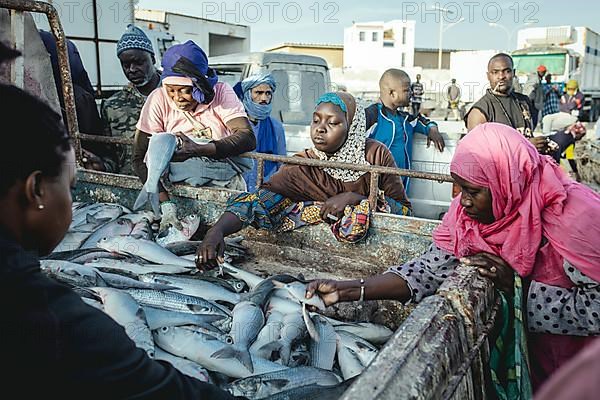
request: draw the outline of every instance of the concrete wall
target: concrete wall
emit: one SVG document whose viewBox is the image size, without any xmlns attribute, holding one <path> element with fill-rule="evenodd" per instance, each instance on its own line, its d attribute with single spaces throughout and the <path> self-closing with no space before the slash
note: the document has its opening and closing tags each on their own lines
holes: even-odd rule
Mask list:
<svg viewBox="0 0 600 400">
<path fill-rule="evenodd" d="M 182 43 L 188 40 L 191 40 L 204 49 L 208 56 L 215 56 L 240 52 L 250 52 L 250 26 L 239 25 L 205 19 L 196 17 L 163 12 L 152 10 L 136 10 L 136 22 L 143 26 L 147 26 L 151 22 L 158 29 L 165 30 L 174 35 L 175 43 Z"/>
<path fill-rule="evenodd" d="M 285 45 L 278 47 L 267 50 L 269 52 L 281 52 L 295 54 L 311 55 L 321 57 L 327 61 L 329 68 L 341 68 L 343 65 L 343 56 L 344 52 L 342 47 L 338 48 L 329 47 L 307 46 L 292 45 L 288 46 Z"/>
<path fill-rule="evenodd" d="M 425 69 L 437 69 L 438 65 L 438 51 L 430 50 L 423 50 L 415 49 L 414 62 L 415 67 L 421 67 Z M 450 52 L 442 50 L 442 69 L 450 70 Z"/>
<path fill-rule="evenodd" d="M 356 69 L 375 68 L 388 68 L 392 67 L 403 68 L 411 68 L 414 64 L 415 21 L 403 21 L 397 20 L 386 23 L 382 22 L 358 23 L 344 30 L 344 68 Z M 390 39 L 383 39 L 387 32 L 391 33 Z M 364 40 L 361 40 L 361 33 L 364 34 Z M 402 34 L 405 28 L 406 35 Z M 401 63 L 404 57 L 404 64 Z"/>
</svg>

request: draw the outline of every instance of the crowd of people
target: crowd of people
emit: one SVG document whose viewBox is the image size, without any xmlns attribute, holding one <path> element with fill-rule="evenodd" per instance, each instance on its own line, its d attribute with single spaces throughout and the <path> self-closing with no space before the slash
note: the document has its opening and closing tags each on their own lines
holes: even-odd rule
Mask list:
<svg viewBox="0 0 600 400">
<path fill-rule="evenodd" d="M 511 56 L 500 53 L 488 61 L 489 89 L 464 118 L 468 132 L 458 145 L 450 167 L 457 194 L 439 226 L 433 231 L 433 243 L 423 255 L 402 265 L 390 267 L 384 274 L 353 281 L 317 280 L 309 284 L 306 297 L 320 296 L 328 306 L 343 301 L 387 299 L 416 303 L 433 294 L 459 264 L 474 267 L 482 277 L 492 281 L 503 299 L 500 362 L 490 363 L 492 384 L 499 398 L 529 398 L 551 375 L 600 334 L 600 195 L 569 177 L 556 162 L 586 131 L 576 120 L 583 100 L 575 82 L 568 82 L 564 93 L 546 77 L 546 68 L 539 68 L 534 88 L 529 96 L 513 91 L 514 66 Z M 142 30 L 130 25 L 117 44 L 117 55 L 129 85 L 102 103 L 94 134 L 135 139 L 133 146 L 85 148 L 85 168 L 136 175 L 144 183 L 147 178 L 146 153 L 153 136 L 175 134 L 179 143 L 168 168 L 170 182 L 238 190 L 229 200 L 224 213 L 206 234 L 195 258 L 199 270 L 214 268 L 223 261 L 225 237 L 248 226 L 280 232 L 325 222 L 339 242 L 354 243 L 367 236 L 370 216 L 373 211 L 410 216 L 413 210 L 406 192 L 410 180 L 390 175 L 381 176 L 375 210 L 368 201 L 370 174 L 366 172 L 266 162 L 263 185 L 257 185 L 256 163 L 238 156 L 249 151 L 286 155 L 285 134 L 282 124 L 270 115 L 277 82 L 267 73 L 250 76 L 234 87 L 219 81 L 203 50 L 192 41 L 172 46 L 163 54 L 161 71 L 156 68 L 153 46 Z M 76 183 L 74 153 L 60 117 L 39 100 L 14 87 L 2 85 L 0 97 L 11 100 L 0 110 L 7 132 L 26 131 L 35 136 L 8 135 L 0 162 L 4 165 L 0 188 L 1 295 L 8 313 L 5 343 L 11 343 L 6 358 L 11 366 L 9 382 L 27 393 L 75 397 L 85 393 L 93 398 L 232 398 L 215 386 L 186 377 L 167 364 L 149 359 L 125 334 L 119 326 L 102 313 L 84 304 L 74 292 L 42 275 L 37 258 L 49 253 L 67 231 L 71 216 L 71 189 Z M 367 106 L 347 92 L 328 92 L 317 99 L 309 128 L 313 147 L 295 155 L 309 159 L 410 169 L 413 134 L 425 135 L 436 151 L 444 152 L 445 143 L 436 123 L 418 113 L 424 90 L 419 76 L 414 84 L 403 70 L 389 69 L 379 78 L 380 101 Z M 161 230 L 179 224 L 176 205 L 165 187 L 160 187 Z M 461 93 L 454 80 L 448 90 L 448 111 L 456 110 Z M 36 385 L 20 385 L 24 376 L 36 376 Z M 534 135 L 539 119 L 549 136 Z M 13 148 L 33 149 L 17 156 Z M 18 119 L 24 112 L 37 118 Z M 17 54 L 2 52 L 7 59 Z M 87 84 L 77 85 L 87 93 Z"/>
</svg>

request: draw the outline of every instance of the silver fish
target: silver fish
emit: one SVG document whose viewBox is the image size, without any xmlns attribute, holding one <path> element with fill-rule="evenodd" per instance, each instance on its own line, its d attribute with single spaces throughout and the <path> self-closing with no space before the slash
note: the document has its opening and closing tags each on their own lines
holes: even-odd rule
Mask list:
<svg viewBox="0 0 600 400">
<path fill-rule="evenodd" d="M 156 347 L 155 350 L 154 359 L 168 362 L 181 373 L 201 381 L 203 382 L 212 383 L 208 371 L 199 364 L 189 360 L 179 357 L 173 355 Z"/>
<path fill-rule="evenodd" d="M 187 329 L 174 327 L 167 327 L 153 331 L 155 341 L 158 346 L 172 354 L 194 361 L 198 363 L 208 370 L 222 373 L 230 377 L 241 378 L 253 375 L 242 363 L 235 358 L 223 359 L 219 359 L 211 357 L 212 354 L 228 346 L 228 345 L 210 336 Z M 275 371 L 287 368 L 278 364 L 256 357 L 251 360 L 254 367 L 254 374 L 261 374 Z"/>
<path fill-rule="evenodd" d="M 373 344 L 383 344 L 388 341 L 394 332 L 390 329 L 382 325 L 365 322 L 357 322 L 357 323 L 337 321 L 331 318 L 325 317 L 335 328 L 338 331 L 342 330 L 353 334 L 360 337 Z"/>
<path fill-rule="evenodd" d="M 121 260 L 109 259 L 100 258 L 102 259 L 95 259 L 84 264 L 104 271 L 119 271 L 119 273 L 124 273 L 130 276 L 138 277 L 147 274 L 155 273 L 166 274 L 178 274 L 187 273 L 191 270 L 189 267 L 185 267 L 170 265 L 164 265 L 144 264 L 142 265 Z"/>
<path fill-rule="evenodd" d="M 54 252 L 59 252 L 72 251 L 78 249 L 81 245 L 92 233 L 86 232 L 80 232 L 74 231 L 72 232 L 68 232 L 63 239 L 57 246 L 54 250 Z"/>
<path fill-rule="evenodd" d="M 194 268 L 196 264 L 192 261 L 185 260 L 175 255 L 154 242 L 143 239 L 137 239 L 130 237 L 117 237 L 115 238 L 104 238 L 99 241 L 98 247 L 103 249 L 121 254 L 129 254 L 137 256 L 154 263 L 175 265 Z"/>
<path fill-rule="evenodd" d="M 127 334 L 136 344 L 140 348 L 146 351 L 148 355 L 152 358 L 154 357 L 154 343 L 151 331 L 147 325 L 144 311 L 140 305 L 129 295 L 125 292 L 108 288 L 94 288 L 94 290 L 101 297 L 105 312 L 110 316 L 118 323 L 124 327 Z"/>
<path fill-rule="evenodd" d="M 167 169 L 175 151 L 177 146 L 177 136 L 165 133 L 151 135 L 149 142 L 148 149 L 146 155 L 146 163 L 148 171 L 147 179 L 134 204 L 134 210 L 138 210 L 144 206 L 149 201 L 157 218 L 160 218 L 161 214 L 159 203 L 158 188 L 160 178 Z"/>
<path fill-rule="evenodd" d="M 371 363 L 378 353 L 378 349 L 370 343 L 362 338 L 358 336 L 348 332 L 341 330 L 335 332 L 337 332 L 339 340 L 337 346 L 342 345 L 352 350 L 355 355 L 356 355 L 363 366 L 366 367 Z"/>
<path fill-rule="evenodd" d="M 247 378 L 239 379 L 226 386 L 225 389 L 235 396 L 241 396 L 253 399 L 263 399 L 280 392 L 312 384 L 323 386 L 334 386 L 340 383 L 339 377 L 332 372 L 310 367 L 298 367 L 269 373 L 252 376 Z"/>
<path fill-rule="evenodd" d="M 318 333 L 320 339 L 318 342 L 312 341 L 310 345 L 311 366 L 323 369 L 330 370 L 332 369 L 336 353 L 337 340 L 337 335 L 335 330 L 329 322 L 318 314 L 311 317 Z"/>
<path fill-rule="evenodd" d="M 72 217 L 72 222 L 69 229 L 75 229 L 79 226 L 87 222 L 90 215 L 97 220 L 108 219 L 108 222 L 116 219 L 123 214 L 130 211 L 118 204 L 106 203 L 98 203 L 82 209 L 74 215 Z"/>
<path fill-rule="evenodd" d="M 70 230 L 72 232 L 87 232 L 92 233 L 105 224 L 111 221 L 111 218 L 101 219 L 97 219 L 90 215 L 87 215 L 86 219 L 86 223 L 84 223 L 75 227 Z"/>
<path fill-rule="evenodd" d="M 249 350 L 250 345 L 257 336 L 265 322 L 264 315 L 260 307 L 249 301 L 243 301 L 235 305 L 232 313 L 233 319 L 232 328 L 230 334 L 233 340 L 234 344 L 215 352 L 211 357 L 223 359 L 235 358 L 239 360 L 249 371 L 253 373 L 254 369 L 251 356 Z"/>
<path fill-rule="evenodd" d="M 171 226 L 158 234 L 156 240 L 157 243 L 164 247 L 172 243 L 180 242 L 189 240 L 196 232 L 200 224 L 200 219 L 196 214 L 192 214 L 187 216 L 180 221 L 182 225 L 182 229 L 178 229 L 173 226 Z"/>
<path fill-rule="evenodd" d="M 260 350 L 262 347 L 268 344 L 279 340 L 281 329 L 283 325 L 283 320 L 284 316 L 281 312 L 274 311 L 268 315 L 266 323 L 257 336 L 256 340 L 251 344 L 249 351 L 253 354 L 266 359 L 271 359 L 267 351 Z"/>
<path fill-rule="evenodd" d="M 297 302 L 282 298 L 275 294 L 269 300 L 267 304 L 267 311 L 278 311 L 284 314 L 302 313 L 302 306 Z"/>
<path fill-rule="evenodd" d="M 133 296 L 139 303 L 165 309 L 185 312 L 199 314 L 220 315 L 228 318 L 231 314 L 228 310 L 216 304 L 201 298 L 168 291 L 161 291 L 138 289 L 132 289 L 127 292 Z"/>
<path fill-rule="evenodd" d="M 40 260 L 41 270 L 62 282 L 81 287 L 91 287 L 95 286 L 102 287 L 109 287 L 121 289 L 125 289 L 136 288 L 141 289 L 164 290 L 175 289 L 175 287 L 169 285 L 148 283 L 142 282 L 117 274 L 103 272 L 89 266 L 82 265 L 60 260 Z"/>
<path fill-rule="evenodd" d="M 290 357 L 292 349 L 292 345 L 306 334 L 306 327 L 301 315 L 297 313 L 292 313 L 284 316 L 282 320 L 282 325 L 280 331 L 280 337 L 276 340 L 270 343 L 264 345 L 258 350 L 262 353 L 270 354 L 274 351 L 278 351 L 283 365 L 288 365 L 290 362 Z"/>
<path fill-rule="evenodd" d="M 82 300 L 87 304 L 101 311 L 104 311 L 104 307 L 102 303 L 96 300 L 90 298 L 82 297 Z"/>
<path fill-rule="evenodd" d="M 116 220 L 103 225 L 93 233 L 84 241 L 80 247 L 82 249 L 97 248 L 98 243 L 102 238 L 106 237 L 125 236 L 130 234 L 134 226 L 132 222 L 128 219 L 120 218 Z"/>
<path fill-rule="evenodd" d="M 337 355 L 338 361 L 344 380 L 350 379 L 362 373 L 365 367 L 360 361 L 357 356 L 353 350 L 345 346 L 338 343 L 337 351 Z"/>
<path fill-rule="evenodd" d="M 228 274 L 236 278 L 243 280 L 248 285 L 251 290 L 261 283 L 264 279 L 256 275 L 242 269 L 235 267 L 228 262 L 224 262 L 221 266 L 222 270 Z"/>
<path fill-rule="evenodd" d="M 323 400 L 338 400 L 348 388 L 352 381 L 346 381 L 334 386 L 323 386 L 316 384 L 303 386 L 278 393 L 267 398 L 270 400 L 312 400 L 316 399 Z"/>
<path fill-rule="evenodd" d="M 319 296 L 314 296 L 310 299 L 306 299 L 306 287 L 307 285 L 300 282 L 293 282 L 285 284 L 275 280 L 273 282 L 278 289 L 283 289 L 288 291 L 294 299 L 300 303 L 305 303 L 312 306 L 317 307 L 319 310 L 324 311 L 326 307 L 322 300 Z"/>
<path fill-rule="evenodd" d="M 198 279 L 180 276 L 173 276 L 154 274 L 149 274 L 145 275 L 141 275 L 139 279 L 144 282 L 158 283 L 170 285 L 178 287 L 177 292 L 193 296 L 201 297 L 207 300 L 214 301 L 224 301 L 231 304 L 236 304 L 241 301 L 241 297 L 239 294 L 229 291 L 222 286 L 216 285 L 207 281 Z"/>
<path fill-rule="evenodd" d="M 151 225 L 148 220 L 142 220 L 134 225 L 131 232 L 131 236 L 134 238 L 140 239 L 153 240 L 153 233 Z"/>
<path fill-rule="evenodd" d="M 149 306 L 143 306 L 149 328 L 152 330 L 158 329 L 162 327 L 169 326 L 195 325 L 200 326 L 208 330 L 213 330 L 218 334 L 219 330 L 210 324 L 213 322 L 226 318 L 225 316 L 217 315 L 212 315 L 196 314 L 172 311 L 173 310 L 166 310 Z"/>
</svg>

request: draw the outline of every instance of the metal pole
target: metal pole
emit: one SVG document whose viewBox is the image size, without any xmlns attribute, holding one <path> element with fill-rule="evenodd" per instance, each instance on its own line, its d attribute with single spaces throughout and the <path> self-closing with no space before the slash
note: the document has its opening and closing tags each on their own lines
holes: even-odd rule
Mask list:
<svg viewBox="0 0 600 400">
<path fill-rule="evenodd" d="M 262 159 L 258 159 L 257 162 L 257 173 L 256 184 L 256 188 L 260 187 L 263 183 L 264 179 L 264 160 Z"/>
<path fill-rule="evenodd" d="M 378 196 L 379 192 L 379 188 L 378 184 L 379 180 L 379 173 L 375 172 L 372 172 L 370 178 L 369 200 L 369 204 L 372 212 L 376 211 Z"/>
<path fill-rule="evenodd" d="M 10 10 L 11 37 L 15 44 L 15 49 L 20 51 L 24 56 L 24 29 L 25 31 L 24 15 L 22 11 Z M 16 57 L 11 63 L 11 78 L 10 78 L 14 85 L 22 89 L 24 88 L 24 57 Z"/>
<path fill-rule="evenodd" d="M 439 32 L 438 53 L 438 70 L 441 70 L 442 66 L 442 47 L 443 33 L 443 29 L 444 15 L 443 17 L 441 10 L 440 13 L 440 23 Z"/>
<path fill-rule="evenodd" d="M 56 42 L 59 67 L 65 106 L 65 112 L 67 119 L 66 123 L 67 129 L 72 140 L 78 163 L 81 167 L 81 160 L 82 156 L 79 138 L 78 125 L 73 88 L 67 50 L 66 39 L 59 17 L 55 8 L 50 4 L 45 2 L 28 0 L 0 0 L 0 7 L 13 10 L 21 11 L 36 12 L 46 14 L 48 21 Z"/>
</svg>

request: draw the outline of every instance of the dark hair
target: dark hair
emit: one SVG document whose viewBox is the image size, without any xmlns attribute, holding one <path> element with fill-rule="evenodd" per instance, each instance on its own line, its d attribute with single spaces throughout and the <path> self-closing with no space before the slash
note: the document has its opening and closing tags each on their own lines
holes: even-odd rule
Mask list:
<svg viewBox="0 0 600 400">
<path fill-rule="evenodd" d="M 33 172 L 39 170 L 46 176 L 55 177 L 59 175 L 65 152 L 71 148 L 70 139 L 61 120 L 61 116 L 55 112 L 46 104 L 37 98 L 14 86 L 0 84 L 0 114 L 2 143 L 0 147 L 0 195 L 4 195 L 18 180 L 24 179 Z"/>
<path fill-rule="evenodd" d="M 488 63 L 488 70 L 489 68 L 489 67 L 493 61 L 499 58 L 507 58 L 510 60 L 511 68 L 511 69 L 514 68 L 514 63 L 513 59 L 509 54 L 503 53 L 499 53 L 491 57 Z"/>
</svg>

